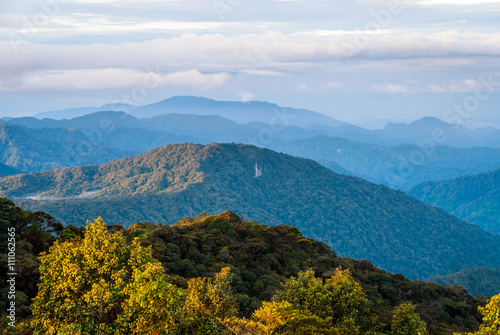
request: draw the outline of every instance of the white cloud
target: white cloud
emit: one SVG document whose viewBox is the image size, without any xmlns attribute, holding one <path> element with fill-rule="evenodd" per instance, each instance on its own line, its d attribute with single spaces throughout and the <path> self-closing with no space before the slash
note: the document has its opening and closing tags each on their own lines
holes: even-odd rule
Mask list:
<svg viewBox="0 0 500 335">
<path fill-rule="evenodd" d="M 246 70 L 241 70 L 240 73 L 247 74 L 247 75 L 264 76 L 283 76 L 287 74 L 282 72 L 272 70 L 252 69 L 244 69 Z"/>
<path fill-rule="evenodd" d="M 298 85 L 296 89 L 300 91 L 306 91 L 308 87 L 308 85 L 306 84 L 302 84 Z"/>
<path fill-rule="evenodd" d="M 489 4 L 498 3 L 498 0 L 415 0 L 411 1 L 405 1 L 409 3 L 413 3 L 425 5 L 439 5 L 443 4 L 450 5 L 468 5 Z"/>
<path fill-rule="evenodd" d="M 388 93 L 392 94 L 399 93 L 408 93 L 409 91 L 408 87 L 402 85 L 396 84 L 382 84 L 378 85 L 374 85 L 373 88 L 376 92 Z"/>
<path fill-rule="evenodd" d="M 247 102 L 254 100 L 255 96 L 255 94 L 248 92 L 243 92 L 239 94 L 240 98 L 240 101 L 244 103 Z"/>
<path fill-rule="evenodd" d="M 328 88 L 332 89 L 336 89 L 341 87 L 345 85 L 344 84 L 339 82 L 334 81 L 330 81 L 330 83 L 329 81 L 327 85 L 328 87 Z"/>
<path fill-rule="evenodd" d="M 498 3 L 498 0 L 401 0 L 397 2 L 404 4 L 405 5 L 423 5 L 427 6 L 434 5 L 459 5 L 461 6 L 466 5 L 473 6 L 471 5 L 489 4 L 493 4 Z M 386 0 L 362 0 L 359 2 L 371 3 L 382 4 L 386 4 L 389 2 Z"/>
<path fill-rule="evenodd" d="M 56 88 L 66 81 L 76 82 L 71 86 L 87 90 L 88 81 L 77 82 L 76 76 L 87 76 L 86 71 L 104 81 L 108 80 L 104 74 L 109 74 L 109 84 L 92 83 L 92 87 L 125 85 L 139 74 L 157 69 L 161 72 L 185 74 L 173 76 L 169 79 L 180 86 L 189 73 L 189 83 L 199 82 L 199 85 L 187 84 L 200 89 L 209 89 L 227 80 L 227 73 L 238 73 L 244 76 L 271 76 L 295 75 L 312 71 L 323 71 L 333 68 L 340 72 L 359 71 L 379 71 L 390 62 L 391 71 L 421 71 L 426 68 L 431 71 L 448 67 L 475 66 L 500 55 L 500 33 L 479 33 L 451 30 L 439 33 L 427 34 L 418 33 L 377 35 L 370 36 L 370 43 L 363 48 L 352 49 L 351 62 L 340 66 L 346 59 L 345 49 L 341 46 L 352 41 L 352 36 L 311 36 L 270 32 L 261 35 L 249 34 L 226 36 L 219 34 L 189 34 L 140 42 L 127 42 L 122 44 L 58 45 L 35 43 L 21 39 L 13 42 L 0 41 L 0 52 L 4 60 L 0 64 L 0 83 L 4 90 L 22 90 L 23 85 L 31 91 L 34 87 L 45 88 Z M 401 87 L 389 87 L 384 90 L 401 91 Z M 439 90 L 439 86 L 435 86 L 433 90 Z M 116 79 L 121 75 L 124 80 Z M 210 77 L 210 73 L 219 75 Z M 200 72 L 189 72 L 195 69 Z"/>
<path fill-rule="evenodd" d="M 430 85 L 429 90 L 432 92 L 473 92 L 477 87 L 481 85 L 477 80 L 473 79 L 466 79 L 468 80 L 450 81 L 439 84 L 434 84 Z"/>
<path fill-rule="evenodd" d="M 42 71 L 35 73 L 27 74 L 16 86 L 0 84 L 0 92 L 34 92 L 57 91 L 90 90 L 100 90 L 132 87 L 137 86 L 149 90 L 159 87 L 171 85 L 176 86 L 189 86 L 201 90 L 208 90 L 225 84 L 229 77 L 228 73 L 221 73 L 205 74 L 195 70 L 167 73 L 140 72 L 128 69 L 111 69 L 74 70 L 58 71 Z"/>
</svg>

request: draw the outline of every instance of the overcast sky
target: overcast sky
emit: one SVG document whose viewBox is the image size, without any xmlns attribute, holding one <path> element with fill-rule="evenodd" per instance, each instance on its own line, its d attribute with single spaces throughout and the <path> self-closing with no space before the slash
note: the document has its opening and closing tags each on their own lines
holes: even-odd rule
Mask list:
<svg viewBox="0 0 500 335">
<path fill-rule="evenodd" d="M 428 115 L 451 121 L 460 121 L 470 126 L 491 125 L 500 128 L 500 1 L 416 0 L 393 2 L 374 0 L 353 1 L 293 0 L 123 0 L 0 0 L 0 116 L 33 115 L 37 112 L 118 102 L 145 105 L 176 95 L 197 95 L 222 100 L 264 100 L 284 106 L 308 108 L 350 122 L 372 128 L 390 121 L 409 121 Z"/>
</svg>

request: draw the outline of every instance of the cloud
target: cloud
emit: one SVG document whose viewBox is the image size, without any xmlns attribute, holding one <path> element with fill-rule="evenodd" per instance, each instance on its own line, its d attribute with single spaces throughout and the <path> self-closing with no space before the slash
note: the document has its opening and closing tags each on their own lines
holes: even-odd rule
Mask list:
<svg viewBox="0 0 500 335">
<path fill-rule="evenodd" d="M 408 93 L 409 91 L 408 87 L 402 85 L 394 84 L 383 84 L 379 85 L 374 85 L 373 87 L 374 91 L 378 92 L 394 94 L 397 93 Z"/>
<path fill-rule="evenodd" d="M 240 98 L 240 101 L 244 103 L 247 102 L 254 100 L 255 96 L 255 94 L 248 92 L 243 92 L 239 94 Z"/>
<path fill-rule="evenodd" d="M 345 85 L 344 84 L 339 82 L 333 81 L 331 81 L 327 83 L 328 88 L 332 89 L 336 89 L 341 87 Z"/>
<path fill-rule="evenodd" d="M 121 44 L 78 44 L 64 45 L 34 43 L 23 39 L 10 41 L 0 41 L 0 52 L 4 58 L 0 66 L 0 84 L 4 90 L 18 91 L 40 89 L 59 89 L 71 82 L 69 86 L 79 89 L 94 89 L 108 87 L 119 87 L 137 82 L 139 77 L 145 73 L 153 71 L 172 74 L 164 81 L 179 85 L 185 85 L 201 89 L 208 89 L 222 85 L 228 78 L 228 73 L 238 73 L 244 76 L 262 76 L 277 77 L 330 69 L 334 68 L 344 72 L 364 70 L 381 71 L 381 66 L 390 66 L 391 70 L 412 71 L 450 67 L 471 66 L 486 64 L 488 60 L 500 56 L 500 33 L 476 33 L 451 30 L 439 33 L 417 33 L 372 35 L 364 48 L 357 48 L 352 44 L 347 58 L 345 46 L 353 41 L 352 36 L 317 36 L 271 32 L 263 34 L 245 34 L 230 36 L 219 34 L 198 34 L 188 33 L 177 36 L 138 42 L 128 42 Z M 376 87 L 380 90 L 401 91 L 401 87 Z M 89 76 L 108 83 L 93 82 Z M 77 77 L 86 79 L 78 82 Z M 434 90 L 439 90 L 439 86 L 434 86 Z"/>
<path fill-rule="evenodd" d="M 498 0 L 400 0 L 396 2 L 406 5 L 422 5 L 426 6 L 437 5 L 445 5 L 462 6 L 467 5 L 469 6 L 485 4 L 493 4 L 498 3 Z M 386 0 L 362 0 L 359 2 L 370 3 L 382 4 L 386 4 L 389 2 Z"/>
<path fill-rule="evenodd" d="M 148 91 L 157 87 L 168 86 L 187 86 L 201 90 L 208 90 L 225 84 L 229 77 L 228 73 L 219 73 L 205 74 L 196 70 L 168 73 L 140 72 L 128 69 L 111 69 L 76 70 L 58 71 L 43 71 L 27 75 L 15 86 L 0 83 L 0 92 L 35 92 L 58 91 L 91 90 L 99 90 L 134 87 L 142 87 Z"/>
<path fill-rule="evenodd" d="M 429 88 L 430 92 L 437 92 L 441 93 L 446 92 L 472 92 L 478 87 L 482 85 L 475 79 L 468 79 L 466 80 L 458 80 L 450 81 L 445 83 L 437 84 L 432 84 Z"/>
<path fill-rule="evenodd" d="M 282 72 L 272 70 L 252 69 L 244 69 L 246 70 L 241 70 L 240 73 L 248 75 L 263 76 L 283 76 L 287 74 Z"/>
</svg>

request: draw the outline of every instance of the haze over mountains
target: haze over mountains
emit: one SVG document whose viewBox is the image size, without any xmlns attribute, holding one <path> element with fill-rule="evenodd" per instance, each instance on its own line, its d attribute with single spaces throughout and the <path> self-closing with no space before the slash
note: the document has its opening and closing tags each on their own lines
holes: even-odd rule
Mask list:
<svg viewBox="0 0 500 335">
<path fill-rule="evenodd" d="M 438 182 L 426 182 L 418 185 L 409 190 L 409 194 L 425 202 L 444 209 L 459 218 L 475 224 L 488 231 L 500 234 L 500 169 L 496 169 L 495 171 Z"/>
<path fill-rule="evenodd" d="M 30 209 L 47 211 L 67 224 L 84 224 L 86 219 L 103 216 L 107 222 L 128 225 L 142 221 L 170 223 L 188 215 L 194 216 L 201 212 L 217 213 L 224 209 L 233 211 L 245 217 L 274 224 L 290 224 L 296 226 L 307 235 L 327 243 L 340 253 L 358 259 L 367 259 L 389 271 L 400 272 L 412 278 L 426 278 L 433 275 L 451 273 L 475 266 L 500 267 L 500 236 L 488 233 L 473 225 L 459 220 L 441 210 L 430 207 L 400 192 L 353 177 L 338 174 L 310 160 L 289 156 L 253 146 L 230 144 L 213 144 L 206 146 L 190 144 L 175 144 L 162 147 L 145 154 L 112 162 L 102 165 L 61 169 L 25 175 L 16 175 L 0 179 L 0 196 L 9 197 Z M 463 245 L 475 245 L 473 249 L 464 248 Z"/>
<path fill-rule="evenodd" d="M 92 145 L 93 156 L 106 152 L 99 163 L 133 154 L 148 151 L 165 144 L 188 142 L 206 144 L 213 142 L 228 142 L 247 143 L 313 159 L 337 172 L 354 175 L 395 188 L 405 190 L 421 182 L 443 180 L 492 170 L 500 166 L 500 156 L 499 141 L 494 140 L 498 131 L 490 128 L 471 130 L 461 126 L 448 124 L 433 118 L 427 118 L 408 124 L 389 124 L 382 130 L 373 131 L 350 125 L 311 111 L 280 107 L 266 102 L 218 102 L 210 99 L 191 97 L 174 97 L 151 105 L 133 108 L 126 105 L 118 105 L 134 115 L 155 115 L 162 112 L 168 114 L 141 118 L 126 113 L 109 111 L 93 113 L 70 119 L 40 119 L 29 117 L 9 119 L 6 124 L 24 126 L 23 131 L 57 141 L 79 141 L 81 147 Z M 43 164 L 36 162 L 22 164 L 8 155 L 0 161 L 27 172 L 40 171 Z M 67 146 L 67 143 L 60 144 L 48 141 L 43 155 L 49 156 L 56 151 L 51 146 Z M 23 143 L 8 143 L 4 151 L 17 152 L 16 146 Z M 86 159 L 77 164 L 69 162 L 66 166 L 97 163 L 91 159 Z M 64 111 L 43 114 L 47 116 L 60 117 Z M 468 148 L 475 143 L 487 143 L 486 147 Z M 52 167 L 62 167 L 61 162 L 55 157 Z"/>
<path fill-rule="evenodd" d="M 426 142 L 433 141 L 437 145 L 444 145 L 460 147 L 486 146 L 500 148 L 500 130 L 495 128 L 485 128 L 469 129 L 459 124 L 451 124 L 432 117 L 425 117 L 409 124 L 399 123 L 389 123 L 382 129 L 370 131 L 313 111 L 279 106 L 275 104 L 263 101 L 238 102 L 234 101 L 218 101 L 206 98 L 189 96 L 176 96 L 149 105 L 139 106 L 118 103 L 105 105 L 99 108 L 95 107 L 86 107 L 39 113 L 34 116 L 39 119 L 48 118 L 58 120 L 69 119 L 101 111 L 121 111 L 139 118 L 148 118 L 161 115 L 172 114 L 217 115 L 241 124 L 260 123 L 273 124 L 280 127 L 291 127 L 296 126 L 328 135 L 343 137 L 364 142 L 391 145 L 395 145 L 403 143 Z M 452 114 L 449 118 L 454 123 L 463 121 L 459 115 Z"/>
</svg>

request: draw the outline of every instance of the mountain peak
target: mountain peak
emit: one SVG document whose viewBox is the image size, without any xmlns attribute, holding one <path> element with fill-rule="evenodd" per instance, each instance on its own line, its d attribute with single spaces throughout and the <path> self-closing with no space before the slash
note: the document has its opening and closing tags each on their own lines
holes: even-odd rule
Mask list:
<svg viewBox="0 0 500 335">
<path fill-rule="evenodd" d="M 409 126 L 433 126 L 444 127 L 455 126 L 451 124 L 450 124 L 435 117 L 426 116 L 409 124 Z"/>
</svg>

